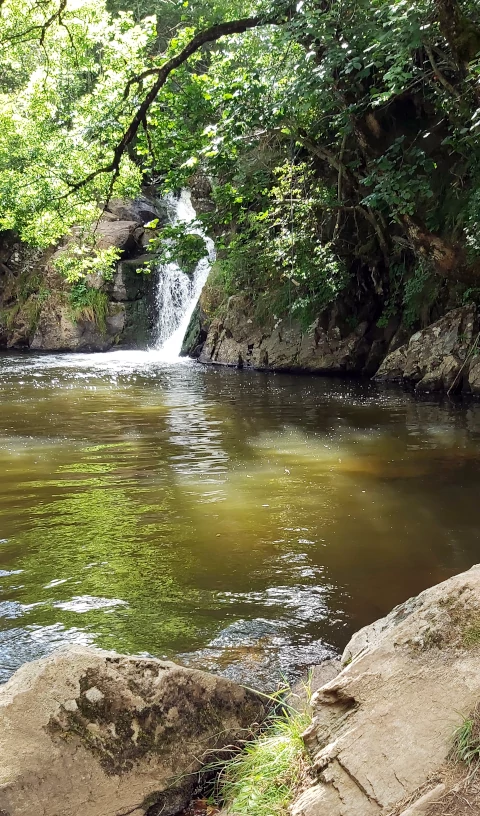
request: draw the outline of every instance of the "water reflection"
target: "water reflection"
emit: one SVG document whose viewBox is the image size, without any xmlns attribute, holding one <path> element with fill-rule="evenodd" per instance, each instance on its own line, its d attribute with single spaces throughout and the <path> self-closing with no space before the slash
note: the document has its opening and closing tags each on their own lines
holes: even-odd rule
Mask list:
<svg viewBox="0 0 480 816">
<path fill-rule="evenodd" d="M 292 674 L 343 646 L 353 630 L 385 613 L 396 603 L 480 559 L 477 504 L 480 481 L 480 407 L 414 400 L 407 395 L 360 383 L 208 369 L 186 362 L 170 366 L 148 352 L 116 352 L 104 355 L 6 356 L 0 360 L 3 428 L 0 438 L 0 678 L 6 678 L 16 666 L 67 641 L 92 643 L 109 648 L 172 657 L 263 685 L 279 673 Z"/>
</svg>

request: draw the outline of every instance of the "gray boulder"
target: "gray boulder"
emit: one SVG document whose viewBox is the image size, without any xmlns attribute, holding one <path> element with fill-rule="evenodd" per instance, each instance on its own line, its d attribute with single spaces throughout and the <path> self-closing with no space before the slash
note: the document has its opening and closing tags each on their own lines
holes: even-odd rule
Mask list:
<svg viewBox="0 0 480 816">
<path fill-rule="evenodd" d="M 231 296 L 224 317 L 212 321 L 200 357 L 200 362 L 261 369 L 299 371 L 306 371 L 318 373 L 360 373 L 364 370 L 372 344 L 372 339 L 368 335 L 369 325 L 367 321 L 360 322 L 355 328 L 343 332 L 335 325 L 323 327 L 320 319 L 316 320 L 306 332 L 296 320 L 268 318 L 261 325 L 253 317 L 254 311 L 250 302 L 242 296 Z"/>
<path fill-rule="evenodd" d="M 107 213 L 111 213 L 114 218 L 121 221 L 133 221 L 143 225 L 159 219 L 161 225 L 168 221 L 167 211 L 168 209 L 167 204 L 163 201 L 149 199 L 145 196 L 141 196 L 134 200 L 128 200 L 114 199 L 109 202 Z"/>
<path fill-rule="evenodd" d="M 189 800 L 199 769 L 225 747 L 237 741 L 265 714 L 263 704 L 255 694 L 225 679 L 158 660 L 139 657 L 128 657 L 81 647 L 73 647 L 22 667 L 0 690 L 0 815 L 5 816 L 139 816 L 146 813 L 167 816 L 177 813 Z"/>
<path fill-rule="evenodd" d="M 30 344 L 31 350 L 88 352 L 93 351 L 106 351 L 119 341 L 125 325 L 125 308 L 122 304 L 112 303 L 108 304 L 108 311 L 105 322 L 105 332 L 101 330 L 94 320 L 83 318 L 73 320 L 70 308 L 64 303 L 51 299 L 45 303 L 40 313 L 33 338 Z"/>
<path fill-rule="evenodd" d="M 420 816 L 454 784 L 448 762 L 455 730 L 476 707 L 480 698 L 480 658 L 478 628 L 480 609 L 480 565 L 470 570 L 424 592 L 393 610 L 389 615 L 357 633 L 349 643 L 342 658 L 343 671 L 315 693 L 312 702 L 314 717 L 312 725 L 304 736 L 312 755 L 318 781 L 304 792 L 294 804 L 291 816 Z"/>
<path fill-rule="evenodd" d="M 115 247 L 128 254 L 136 249 L 141 247 L 141 239 L 144 233 L 144 228 L 138 222 L 125 220 L 116 220 L 118 221 L 107 220 L 102 217 L 96 230 L 96 244 L 99 249 L 107 249 L 111 247 Z"/>
<path fill-rule="evenodd" d="M 375 379 L 380 381 L 401 382 L 413 384 L 418 392 L 446 391 L 450 389 L 454 391 L 468 390 L 468 372 L 469 356 L 478 333 L 478 322 L 475 306 L 470 305 L 450 311 L 437 321 L 424 329 L 414 334 L 409 341 L 386 356 L 377 373 Z M 471 391 L 476 389 L 475 383 Z"/>
</svg>

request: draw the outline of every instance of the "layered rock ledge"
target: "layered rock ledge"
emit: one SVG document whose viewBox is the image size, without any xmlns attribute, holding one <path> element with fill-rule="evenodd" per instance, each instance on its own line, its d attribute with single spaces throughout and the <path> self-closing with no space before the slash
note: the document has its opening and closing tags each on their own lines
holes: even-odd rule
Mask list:
<svg viewBox="0 0 480 816">
<path fill-rule="evenodd" d="M 199 362 L 263 370 L 309 372 L 323 374 L 374 374 L 388 345 L 383 331 L 377 330 L 366 320 L 360 321 L 356 327 L 339 327 L 336 313 L 332 312 L 325 321 L 320 317 L 306 330 L 294 319 L 267 319 L 262 326 L 252 317 L 252 306 L 243 296 L 231 296 L 225 314 L 211 323 L 199 357 Z"/>
<path fill-rule="evenodd" d="M 303 793 L 293 807 L 292 816 L 416 816 L 451 812 L 440 808 L 442 800 L 449 797 L 449 759 L 455 730 L 480 702 L 480 565 L 424 592 L 393 610 L 387 617 L 359 631 L 349 643 L 342 658 L 343 669 L 339 675 L 320 689 L 313 697 L 313 723 L 304 737 L 311 751 L 318 782 Z M 452 810 L 456 813 L 480 813 L 477 809 Z"/>
<path fill-rule="evenodd" d="M 252 305 L 241 296 L 232 296 L 229 301 L 224 315 L 212 321 L 208 328 L 200 309 L 191 325 L 183 352 L 199 358 L 201 363 L 263 370 L 300 372 L 330 375 L 349 375 L 373 377 L 379 382 L 404 384 L 420 392 L 444 392 L 480 395 L 480 322 L 476 306 L 472 304 L 449 311 L 437 321 L 410 336 L 411 332 L 395 325 L 381 329 L 366 319 L 353 326 L 340 322 L 335 311 L 318 319 L 306 330 L 292 319 L 268 320 L 261 326 L 252 318 Z"/>
</svg>

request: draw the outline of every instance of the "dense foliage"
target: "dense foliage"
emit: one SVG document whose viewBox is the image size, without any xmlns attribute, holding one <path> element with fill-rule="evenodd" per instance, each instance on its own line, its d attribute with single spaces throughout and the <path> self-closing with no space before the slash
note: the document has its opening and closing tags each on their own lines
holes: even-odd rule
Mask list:
<svg viewBox="0 0 480 816">
<path fill-rule="evenodd" d="M 157 184 L 159 191 L 176 189 L 200 172 L 213 180 L 214 211 L 203 216 L 221 249 L 214 280 L 226 292 L 249 291 L 263 309 L 292 310 L 306 320 L 342 292 L 373 292 L 382 304 L 381 323 L 400 310 L 412 325 L 418 320 L 423 300 L 438 296 L 443 280 L 465 281 L 466 292 L 475 293 L 480 260 L 480 5 L 473 0 L 305 0 L 292 4 L 283 0 L 202 0 L 192 5 L 174 0 L 151 0 L 146 4 L 112 0 L 108 7 L 92 0 L 5 0 L 0 6 L 0 228 L 16 231 L 24 241 L 44 247 L 57 241 L 74 224 L 93 225 L 108 197 L 135 195 L 143 182 Z"/>
</svg>

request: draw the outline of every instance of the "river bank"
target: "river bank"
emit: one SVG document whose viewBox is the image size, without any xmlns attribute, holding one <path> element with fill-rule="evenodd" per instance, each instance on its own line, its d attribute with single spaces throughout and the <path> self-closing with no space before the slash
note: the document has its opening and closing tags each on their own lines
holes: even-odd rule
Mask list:
<svg viewBox="0 0 480 816">
<path fill-rule="evenodd" d="M 268 371 L 282 371 L 322 375 L 372 378 L 380 382 L 406 385 L 419 393 L 438 393 L 480 395 L 480 366 L 477 347 L 480 339 L 480 325 L 476 306 L 471 304 L 448 311 L 435 322 L 416 331 L 394 323 L 386 327 L 379 327 L 376 320 L 344 319 L 336 308 L 322 315 L 307 328 L 291 317 L 278 318 L 270 315 L 260 322 L 251 301 L 243 296 L 232 296 L 220 317 L 209 320 L 199 307 L 184 341 L 183 352 L 198 358 L 200 363 Z"/>
<path fill-rule="evenodd" d="M 33 250 L 7 234 L 0 243 L 0 348 L 46 352 L 103 352 L 115 349 L 163 349 L 174 361 L 183 343 L 182 353 L 203 363 L 264 371 L 281 371 L 332 376 L 373 378 L 380 382 L 404 384 L 418 392 L 480 395 L 480 321 L 476 302 L 468 299 L 458 288 L 446 289 L 441 299 L 411 320 L 397 312 L 386 319 L 382 309 L 386 306 L 375 287 L 357 293 L 358 297 L 342 297 L 302 319 L 287 304 L 278 312 L 260 310 L 261 293 L 228 295 L 219 275 L 213 242 L 196 222 L 194 205 L 202 211 L 205 201 L 185 189 L 179 194 L 160 199 L 149 189 L 134 201 L 112 200 L 99 221 L 95 241 L 96 251 L 116 255 L 105 268 L 85 267 L 78 278 L 69 270 L 74 234 L 60 246 L 45 251 Z M 205 255 L 187 273 L 173 260 L 166 262 L 155 243 L 160 227 L 176 230 L 182 227 L 190 237 L 205 242 Z"/>
<path fill-rule="evenodd" d="M 257 781 L 236 775 L 237 784 L 217 788 L 217 794 L 229 789 L 234 798 L 223 803 L 225 815 L 263 816 L 274 806 L 274 813 L 301 816 L 441 816 L 474 813 L 480 804 L 480 792 L 474 772 L 480 751 L 477 716 L 480 693 L 479 621 L 480 607 L 480 569 L 478 565 L 396 607 L 388 616 L 357 632 L 344 650 L 341 662 L 311 698 L 311 723 L 302 735 L 307 749 L 304 772 L 289 789 L 293 802 L 285 801 L 286 778 L 267 777 L 267 766 L 259 767 Z M 9 816 L 24 816 L 39 809 L 50 816 L 98 816 L 179 814 L 192 794 L 203 766 L 218 770 L 222 752 L 257 731 L 266 714 L 264 698 L 225 679 L 159 661 L 74 647 L 23 667 L 0 691 L 0 810 Z M 250 751 L 274 752 L 293 751 L 289 764 L 300 760 L 291 743 L 296 739 L 292 726 L 284 726 L 280 741 L 277 720 L 276 731 L 268 731 L 251 744 Z M 255 783 L 255 791 L 246 796 L 245 785 Z M 271 796 L 280 786 L 284 800 Z"/>
</svg>

